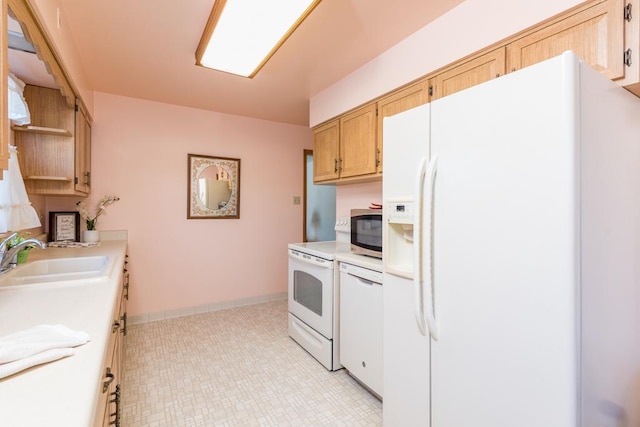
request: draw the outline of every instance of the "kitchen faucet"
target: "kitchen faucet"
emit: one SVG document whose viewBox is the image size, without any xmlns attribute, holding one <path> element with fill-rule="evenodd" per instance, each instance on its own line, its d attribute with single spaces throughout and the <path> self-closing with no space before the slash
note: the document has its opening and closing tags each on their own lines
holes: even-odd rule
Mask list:
<svg viewBox="0 0 640 427">
<path fill-rule="evenodd" d="M 12 263 L 14 256 L 21 250 L 30 245 L 35 245 L 42 249 L 46 249 L 46 244 L 36 238 L 32 238 L 24 240 L 7 250 L 7 244 L 19 234 L 15 232 L 0 242 L 0 275 L 9 271 L 16 265 Z"/>
</svg>

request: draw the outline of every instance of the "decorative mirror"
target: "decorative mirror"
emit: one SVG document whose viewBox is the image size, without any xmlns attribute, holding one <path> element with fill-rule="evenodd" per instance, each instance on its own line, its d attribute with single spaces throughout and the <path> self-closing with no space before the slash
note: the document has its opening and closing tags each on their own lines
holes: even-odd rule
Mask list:
<svg viewBox="0 0 640 427">
<path fill-rule="evenodd" d="M 206 219 L 239 218 L 240 206 L 240 159 L 191 154 L 188 154 L 188 206 L 187 219 Z"/>
</svg>

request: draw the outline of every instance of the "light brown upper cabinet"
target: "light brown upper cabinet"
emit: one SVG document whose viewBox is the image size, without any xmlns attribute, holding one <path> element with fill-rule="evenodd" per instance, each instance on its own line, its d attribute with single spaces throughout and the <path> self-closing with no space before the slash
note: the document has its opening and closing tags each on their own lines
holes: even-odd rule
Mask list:
<svg viewBox="0 0 640 427">
<path fill-rule="evenodd" d="M 0 13 L 2 14 L 1 21 L 0 30 L 0 77 L 2 80 L 2 84 L 0 84 L 0 170 L 0 181 L 2 178 L 2 171 L 7 169 L 8 163 L 9 126 L 8 113 L 8 89 L 7 85 L 8 75 L 8 63 L 7 59 L 8 43 L 7 22 L 7 14 L 8 12 L 6 0 L 1 0 L 1 9 Z"/>
<path fill-rule="evenodd" d="M 314 128 L 314 183 L 339 183 L 376 179 L 377 169 L 377 156 L 378 150 L 376 138 L 376 103 L 374 102 L 359 108 Z"/>
<path fill-rule="evenodd" d="M 28 193 L 42 195 L 66 195 L 85 196 L 90 193 L 91 120 L 83 102 L 79 98 L 53 47 L 42 31 L 42 27 L 38 21 L 32 5 L 27 0 L 3 0 L 3 4 L 6 8 L 4 18 L 8 15 L 17 21 L 26 39 L 33 45 L 42 66 L 52 77 L 51 81 L 44 83 L 42 87 L 31 85 L 25 87 L 24 94 L 31 116 L 31 124 L 23 126 L 12 125 L 14 143 L 18 147 L 20 167 Z M 13 63 L 8 66 L 19 64 L 25 59 L 21 55 L 31 55 L 29 52 L 9 55 Z M 16 66 L 24 74 L 23 79 L 28 82 L 33 77 L 25 67 Z M 3 87 L 6 91 L 6 77 Z M 6 55 L 7 49 L 2 50 Z"/>
<path fill-rule="evenodd" d="M 377 161 L 376 120 L 376 103 L 371 103 L 341 117 L 340 122 L 340 157 L 338 160 L 338 170 L 340 174 L 340 178 L 346 178 L 376 174 Z"/>
<path fill-rule="evenodd" d="M 625 49 L 624 53 L 625 71 L 625 77 L 617 82 L 637 96 L 640 96 L 640 0 L 630 0 L 625 3 L 624 19 L 625 31 Z"/>
<path fill-rule="evenodd" d="M 314 137 L 313 170 L 315 183 L 338 179 L 339 176 L 338 165 L 340 152 L 339 151 L 339 120 L 337 119 L 317 127 L 313 129 Z"/>
<path fill-rule="evenodd" d="M 501 47 L 468 61 L 447 69 L 439 73 L 432 78 L 433 84 L 433 93 L 432 100 L 444 97 L 473 86 L 501 76 L 505 74 L 506 69 L 505 48 Z"/>
<path fill-rule="evenodd" d="M 91 189 L 91 124 L 88 116 L 81 104 L 77 104 L 75 115 L 75 176 L 74 180 L 75 184 L 75 192 L 80 193 L 89 194 Z"/>
<path fill-rule="evenodd" d="M 510 42 L 507 47 L 507 66 L 510 71 L 515 71 L 558 55 L 567 50 L 572 50 L 588 64 L 613 80 L 624 78 L 624 10 L 625 6 L 623 0 L 605 0 L 577 12 L 547 26 L 541 25 L 532 32 L 516 40 Z"/>
<path fill-rule="evenodd" d="M 83 147 L 87 142 L 87 124 L 79 124 L 81 134 L 76 136 L 76 109 L 68 106 L 66 100 L 58 89 L 45 88 L 31 85 L 25 85 L 24 96 L 30 109 L 31 124 L 24 126 L 12 126 L 15 133 L 14 140 L 20 154 L 19 161 L 28 194 L 51 195 L 87 195 L 90 188 L 85 180 L 90 178 L 89 165 L 85 160 L 90 148 Z M 76 158 L 76 145 L 81 144 L 80 163 Z M 78 120 L 83 120 L 81 114 Z"/>
<path fill-rule="evenodd" d="M 456 62 L 433 72 L 417 82 L 374 100 L 365 106 L 344 114 L 314 129 L 315 139 L 314 166 L 314 182 L 347 183 L 380 178 L 382 171 L 383 129 L 383 118 L 422 104 L 451 94 L 556 56 L 567 50 L 572 50 L 588 64 L 640 97 L 640 0 L 591 0 L 575 7 Z"/>
<path fill-rule="evenodd" d="M 383 149 L 383 119 L 429 102 L 429 79 L 424 79 L 418 82 L 381 98 L 377 103 L 378 110 L 377 123 L 377 172 L 381 173 L 383 169 L 382 159 Z"/>
</svg>

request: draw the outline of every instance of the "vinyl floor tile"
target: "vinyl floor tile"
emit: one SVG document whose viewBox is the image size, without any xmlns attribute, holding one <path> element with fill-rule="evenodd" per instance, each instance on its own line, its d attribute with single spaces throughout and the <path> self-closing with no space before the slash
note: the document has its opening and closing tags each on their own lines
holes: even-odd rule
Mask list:
<svg viewBox="0 0 640 427">
<path fill-rule="evenodd" d="M 382 403 L 363 388 L 344 370 L 329 372 L 287 335 L 287 300 L 281 300 L 261 304 L 130 326 L 128 330 L 123 383 L 122 425 L 127 427 L 154 426 L 382 426 Z"/>
</svg>

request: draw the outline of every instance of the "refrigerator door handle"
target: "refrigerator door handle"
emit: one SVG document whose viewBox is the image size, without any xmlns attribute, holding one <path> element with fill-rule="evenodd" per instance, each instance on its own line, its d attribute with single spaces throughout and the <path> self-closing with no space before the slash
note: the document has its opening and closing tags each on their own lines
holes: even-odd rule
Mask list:
<svg viewBox="0 0 640 427">
<path fill-rule="evenodd" d="M 433 217 L 435 184 L 438 162 L 438 158 L 436 154 L 430 161 L 426 172 L 426 176 L 428 184 L 426 185 L 427 193 L 425 199 L 426 206 L 424 206 L 426 227 L 423 234 L 425 234 L 424 243 L 425 252 L 424 256 L 426 275 L 426 282 L 422 293 L 423 299 L 422 306 L 426 316 L 425 317 L 429 332 L 432 338 L 437 341 L 439 337 L 439 331 L 435 313 L 433 291 L 434 276 L 433 271 L 433 223 L 434 225 Z"/>
<path fill-rule="evenodd" d="M 424 181 L 427 165 L 427 157 L 423 157 L 420 162 L 417 172 L 414 189 L 414 204 L 415 208 L 414 215 L 413 243 L 414 269 L 413 279 L 414 283 L 414 292 L 415 314 L 417 325 L 421 335 L 426 336 L 427 332 L 424 311 L 424 296 L 423 279 L 422 275 L 423 271 L 422 266 L 422 245 L 423 207 Z"/>
</svg>

